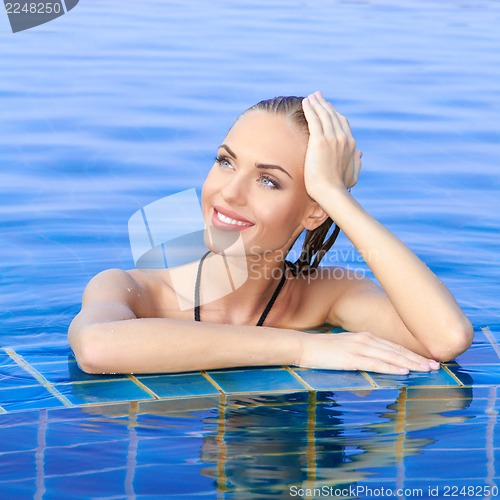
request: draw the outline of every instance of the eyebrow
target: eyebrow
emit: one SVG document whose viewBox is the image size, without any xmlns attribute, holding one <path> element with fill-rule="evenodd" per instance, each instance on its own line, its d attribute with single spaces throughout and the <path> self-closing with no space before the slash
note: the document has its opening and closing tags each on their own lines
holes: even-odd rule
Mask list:
<svg viewBox="0 0 500 500">
<path fill-rule="evenodd" d="M 292 176 L 282 167 L 278 165 L 269 164 L 257 163 L 255 168 L 264 169 L 270 169 L 279 170 L 283 172 L 289 177 L 292 179 Z M 235 159 L 237 159 L 237 156 L 231 149 L 227 144 L 223 144 L 218 148 L 223 148 Z"/>
</svg>

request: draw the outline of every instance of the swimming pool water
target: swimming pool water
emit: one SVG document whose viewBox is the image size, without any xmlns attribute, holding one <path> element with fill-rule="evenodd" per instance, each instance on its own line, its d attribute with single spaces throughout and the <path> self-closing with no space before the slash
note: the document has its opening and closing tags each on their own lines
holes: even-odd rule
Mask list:
<svg viewBox="0 0 500 500">
<path fill-rule="evenodd" d="M 117 498 L 152 495 L 175 498 L 289 498 L 291 486 L 348 485 L 427 488 L 460 485 L 484 487 L 498 482 L 497 388 L 500 380 L 498 355 L 500 278 L 499 248 L 500 80 L 500 3 L 490 0 L 312 2 L 308 0 L 237 2 L 168 1 L 124 2 L 86 0 L 55 22 L 12 35 L 6 15 L 0 12 L 0 240 L 1 306 L 0 409 L 0 496 L 22 498 Z M 468 354 L 427 377 L 402 378 L 331 372 L 302 372 L 281 368 L 183 377 L 88 379 L 79 371 L 67 348 L 66 329 L 79 307 L 84 284 L 98 272 L 109 267 L 133 268 L 127 232 L 128 218 L 142 207 L 171 193 L 200 187 L 222 137 L 239 112 L 261 99 L 283 94 L 305 95 L 320 88 L 349 119 L 365 160 L 360 181 L 353 191 L 359 201 L 413 249 L 448 285 L 476 328 L 475 346 Z M 370 272 L 343 237 L 328 259 Z"/>
</svg>

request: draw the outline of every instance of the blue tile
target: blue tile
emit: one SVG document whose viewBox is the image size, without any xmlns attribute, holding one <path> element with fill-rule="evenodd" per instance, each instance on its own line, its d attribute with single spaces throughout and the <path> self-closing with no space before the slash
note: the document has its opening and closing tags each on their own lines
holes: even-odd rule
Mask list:
<svg viewBox="0 0 500 500">
<path fill-rule="evenodd" d="M 106 419 L 117 420 L 123 420 L 128 418 L 131 413 L 135 413 L 136 409 L 131 409 L 131 403 L 127 401 L 113 404 L 104 403 L 90 406 L 76 406 L 61 408 L 47 410 L 48 418 L 53 422 L 62 422 L 86 419 L 86 420 L 105 417 Z"/>
<path fill-rule="evenodd" d="M 15 452 L 17 453 L 0 454 L 0 493 L 2 493 L 2 489 L 1 482 L 6 481 L 12 481 L 28 479 L 36 476 L 36 456 L 35 452 Z M 3 494 L 1 498 L 6 498 Z"/>
<path fill-rule="evenodd" d="M 38 424 L 40 417 L 40 411 L 36 410 L 31 411 L 28 410 L 21 412 L 8 413 L 0 415 L 0 433 L 2 428 L 14 426 L 18 425 L 33 424 Z M 1 452 L 1 446 L 0 449 Z"/>
<path fill-rule="evenodd" d="M 483 422 L 476 422 L 477 416 L 483 414 L 486 408 L 480 408 L 476 406 L 472 413 L 468 415 L 459 409 L 455 409 L 450 406 L 447 411 L 443 408 L 440 413 L 434 413 L 433 418 L 436 426 L 440 424 L 439 419 L 440 417 L 444 425 L 449 418 L 447 412 L 452 411 L 452 417 L 465 417 L 461 422 L 440 426 L 439 431 L 433 438 L 433 442 L 426 445 L 426 450 L 433 452 L 459 450 L 458 451 L 479 449 L 486 450 L 489 445 L 492 449 L 495 445 L 494 433 L 488 433 Z M 424 438 L 428 436 L 428 429 L 411 430 L 411 421 L 407 428 L 411 433 L 411 437 L 415 439 Z M 430 410 L 425 416 L 429 419 Z M 423 410 L 420 416 L 426 412 Z M 407 410 L 409 415 L 411 410 Z"/>
<path fill-rule="evenodd" d="M 234 393 L 257 392 L 261 393 L 280 392 L 306 391 L 308 389 L 301 383 L 290 373 L 283 369 L 270 369 L 257 368 L 253 369 L 214 371 L 208 373 L 217 383 L 225 393 Z"/>
<path fill-rule="evenodd" d="M 66 475 L 73 474 L 71 475 L 90 473 L 111 468 L 110 463 L 115 468 L 127 466 L 128 450 L 130 445 L 128 439 L 118 440 L 114 439 L 110 441 L 108 436 L 108 441 L 102 443 L 100 442 L 83 443 L 70 446 L 47 448 L 44 455 L 44 471 L 47 476 Z"/>
<path fill-rule="evenodd" d="M 51 499 L 61 498 L 61 492 L 65 492 L 67 497 L 78 499 L 84 499 L 105 497 L 118 498 L 124 498 L 128 497 L 126 488 L 127 486 L 128 471 L 126 466 L 116 470 L 98 471 L 91 473 L 82 474 L 60 475 L 52 477 L 46 477 L 44 481 L 44 498 Z M 64 460 L 64 451 L 59 459 Z M 108 467 L 116 467 L 111 462 Z M 89 456 L 86 460 L 93 460 Z"/>
<path fill-rule="evenodd" d="M 438 400 L 446 401 L 461 400 L 469 400 L 473 397 L 476 399 L 485 399 L 489 396 L 487 392 L 480 389 L 472 391 L 470 387 L 454 386 L 450 386 L 446 387 L 436 388 L 431 387 L 427 388 L 423 387 L 410 387 L 407 389 L 406 396 L 407 400 L 423 400 L 427 401 Z"/>
<path fill-rule="evenodd" d="M 225 404 L 227 407 L 254 406 L 262 405 L 267 406 L 275 405 L 276 406 L 286 406 L 305 403 L 309 404 L 311 397 L 314 393 L 310 392 L 292 392 L 294 393 L 262 394 L 236 394 L 227 396 Z"/>
<path fill-rule="evenodd" d="M 428 372 L 412 372 L 407 375 L 392 375 L 373 373 L 369 374 L 376 384 L 382 387 L 409 387 L 434 386 L 438 387 L 449 386 L 459 386 L 458 382 L 448 373 L 442 368 L 439 370 Z"/>
<path fill-rule="evenodd" d="M 105 418 L 101 415 L 96 415 L 88 414 L 86 419 L 77 418 L 64 421 L 54 421 L 51 419 L 49 424 L 45 433 L 45 440 L 47 449 L 52 448 L 63 449 L 74 446 L 86 444 L 97 443 L 104 446 L 111 441 L 129 442 L 130 438 L 129 416 L 122 418 L 113 419 Z M 91 411 L 94 407 L 85 407 Z"/>
<path fill-rule="evenodd" d="M 500 365 L 469 365 L 466 367 L 462 367 L 458 365 L 449 365 L 448 369 L 454 373 L 465 385 L 500 385 Z"/>
<path fill-rule="evenodd" d="M 170 472 L 172 466 L 185 464 L 186 457 L 194 457 L 198 456 L 203 445 L 204 438 L 206 437 L 206 433 L 193 433 L 193 435 L 186 435 L 181 439 L 173 439 L 169 436 L 161 435 L 154 439 L 143 438 L 138 440 L 136 451 L 136 459 L 137 469 L 154 464 L 163 467 Z"/>
<path fill-rule="evenodd" d="M 155 376 L 137 376 L 139 380 L 161 398 L 183 397 L 209 395 L 218 395 L 219 391 L 204 377 L 199 373 L 188 373 L 184 374 L 175 374 Z"/>
<path fill-rule="evenodd" d="M 67 361 L 69 357 L 74 360 L 70 346 L 67 344 L 58 344 L 60 345 L 28 346 L 15 346 L 14 351 L 30 364 L 34 364 L 50 362 Z"/>
<path fill-rule="evenodd" d="M 414 480 L 420 478 L 425 479 L 430 476 L 435 478 L 444 479 L 448 478 L 451 482 L 466 473 L 468 479 L 478 478 L 485 479 L 488 474 L 488 459 L 486 450 L 467 449 L 465 453 L 463 449 L 460 450 L 425 450 L 421 457 L 411 456 L 405 458 L 405 474 Z M 426 467 L 421 467 L 424 462 Z"/>
<path fill-rule="evenodd" d="M 9 355 L 2 351 L 0 351 L 0 367 L 2 367 L 5 365 L 13 365 L 17 364 L 15 362 Z"/>
<path fill-rule="evenodd" d="M 75 361 L 70 360 L 68 361 L 40 364 L 34 365 L 34 368 L 48 381 L 52 383 L 61 383 L 80 382 L 104 380 L 128 379 L 125 375 L 93 375 L 83 372 Z"/>
<path fill-rule="evenodd" d="M 158 415 L 163 415 L 175 412 L 186 412 L 212 410 L 218 408 L 220 401 L 219 396 L 204 396 L 200 397 L 194 397 L 158 400 L 143 402 L 139 403 L 139 414 Z"/>
<path fill-rule="evenodd" d="M 23 499 L 31 499 L 36 498 L 36 494 L 38 490 L 36 478 L 32 478 L 27 480 L 21 481 L 12 481 L 4 482 L 0 483 L 0 490 L 2 498 L 9 499 L 14 499 L 18 500 Z"/>
<path fill-rule="evenodd" d="M 34 385 L 39 385 L 39 382 L 29 373 L 18 365 L 17 364 L 7 365 L 0 366 L 0 388 L 15 387 L 20 387 Z"/>
<path fill-rule="evenodd" d="M 168 468 L 163 465 L 151 464 L 137 468 L 134 475 L 134 484 L 135 492 L 142 498 L 165 499 L 174 499 L 179 500 L 185 498 L 198 499 L 200 494 L 212 491 L 212 499 L 225 497 L 214 492 L 214 477 L 210 477 L 214 472 L 206 473 L 206 464 L 193 462 L 192 464 L 181 464 L 169 465 Z M 254 496 L 247 491 L 243 494 L 242 498 L 251 498 Z M 228 498 L 235 498 L 232 495 Z M 167 474 L 164 472 L 168 470 Z"/>
<path fill-rule="evenodd" d="M 38 445 L 38 422 L 29 424 L 13 425 L 0 428 L 0 457 L 5 453 L 27 451 L 36 449 Z"/>
<path fill-rule="evenodd" d="M 315 390 L 355 389 L 360 388 L 373 389 L 372 385 L 362 373 L 353 371 L 312 370 L 302 369 L 294 369 L 295 373 L 296 373 Z"/>
<path fill-rule="evenodd" d="M 369 389 L 363 389 L 351 391 L 347 390 L 337 391 L 339 392 L 329 391 L 322 391 L 317 393 L 316 396 L 317 403 L 336 403 L 340 404 L 349 402 L 350 403 L 370 404 L 373 402 L 383 402 L 390 403 L 395 401 L 398 397 L 400 393 L 400 390 L 396 388 L 381 389 L 372 387 Z"/>
<path fill-rule="evenodd" d="M 468 365 L 495 364 L 500 364 L 500 360 L 497 354 L 490 343 L 482 343 L 480 344 L 474 344 L 464 353 L 456 358 L 455 362 L 463 366 Z"/>
<path fill-rule="evenodd" d="M 110 402 L 142 400 L 153 399 L 151 395 L 142 389 L 130 379 L 123 380 L 66 384 L 57 384 L 53 386 L 73 404 L 96 404 L 106 402 Z"/>
<path fill-rule="evenodd" d="M 0 390 L 0 405 L 7 411 L 19 410 L 36 409 L 51 408 L 64 406 L 62 402 L 51 394 L 48 390 L 41 386 L 37 385 L 32 387 L 13 388 Z"/>
</svg>

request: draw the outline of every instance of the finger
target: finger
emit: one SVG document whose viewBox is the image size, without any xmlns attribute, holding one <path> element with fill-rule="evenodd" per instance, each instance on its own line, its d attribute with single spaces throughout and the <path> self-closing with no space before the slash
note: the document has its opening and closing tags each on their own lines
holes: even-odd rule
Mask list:
<svg viewBox="0 0 500 500">
<path fill-rule="evenodd" d="M 309 129 L 310 135 L 316 135 L 323 134 L 323 128 L 319 117 L 313 107 L 309 98 L 305 98 L 302 102 L 303 111 L 307 121 Z"/>
<path fill-rule="evenodd" d="M 323 128 L 325 135 L 330 135 L 339 138 L 345 136 L 342 126 L 335 112 L 333 112 L 329 104 L 319 92 L 310 95 L 311 104 L 322 120 Z"/>
<path fill-rule="evenodd" d="M 431 371 L 431 367 L 427 364 L 422 364 L 409 359 L 396 353 L 381 349 L 371 348 L 359 353 L 363 357 L 374 360 L 378 363 L 379 362 L 395 367 L 397 369 L 420 372 L 427 372 Z"/>
<path fill-rule="evenodd" d="M 383 339 L 377 338 L 378 342 L 376 346 L 368 346 L 367 352 L 372 356 L 376 357 L 380 356 L 384 361 L 416 371 L 428 371 L 439 368 L 439 364 L 433 360 L 430 360 L 399 345 Z"/>
<path fill-rule="evenodd" d="M 337 112 L 337 115 L 340 122 L 342 126 L 344 132 L 348 137 L 353 138 L 352 130 L 349 122 L 347 118 L 343 115 Z M 333 110 L 335 111 L 335 110 L 331 104 Z"/>
<path fill-rule="evenodd" d="M 339 113 L 332 104 L 325 99 L 321 92 L 317 91 L 315 95 L 319 103 L 327 110 L 329 114 L 337 134 L 338 135 L 342 133 L 350 141 L 354 141 L 349 123 L 346 117 Z"/>
<path fill-rule="evenodd" d="M 406 375 L 409 373 L 409 369 L 391 364 L 380 360 L 362 356 L 360 356 L 356 363 L 356 369 L 361 371 L 365 371 L 378 373 L 400 375 Z"/>
<path fill-rule="evenodd" d="M 322 99 L 323 102 L 321 102 L 316 92 L 309 96 L 310 101 L 313 108 L 319 117 L 322 123 L 323 131 L 326 136 L 331 136 L 336 137 L 339 133 L 342 134 L 340 124 L 332 115 L 329 110 L 325 107 L 324 103 L 327 102 Z"/>
<path fill-rule="evenodd" d="M 318 99 L 330 113 L 333 122 L 337 124 L 338 122 L 338 127 L 343 133 L 346 137 L 351 145 L 353 152 L 355 149 L 356 144 L 353 136 L 351 127 L 348 120 L 345 116 L 338 112 L 334 106 L 324 98 L 320 92 L 318 92 Z"/>
<path fill-rule="evenodd" d="M 428 361 L 426 358 L 408 349 L 401 345 L 381 337 L 375 336 L 371 333 L 373 339 L 378 347 L 394 352 L 400 355 L 403 355 L 415 361 L 422 362 Z"/>
<path fill-rule="evenodd" d="M 347 333 L 344 335 L 354 335 L 353 339 L 356 343 L 356 354 L 369 358 L 382 361 L 388 364 L 417 371 L 428 371 L 439 368 L 439 364 L 433 360 L 430 360 L 400 345 L 386 339 L 381 338 L 374 335 L 370 332 L 358 332 L 356 333 Z"/>
</svg>

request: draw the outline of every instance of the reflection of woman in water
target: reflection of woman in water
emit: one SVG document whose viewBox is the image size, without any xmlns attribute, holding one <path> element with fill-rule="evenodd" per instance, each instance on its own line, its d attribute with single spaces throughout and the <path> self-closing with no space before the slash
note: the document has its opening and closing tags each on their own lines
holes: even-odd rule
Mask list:
<svg viewBox="0 0 500 500">
<path fill-rule="evenodd" d="M 358 487 L 361 498 L 372 498 L 362 492 L 363 487 L 377 488 L 381 482 L 389 488 L 394 485 L 388 478 L 398 479 L 396 468 L 404 463 L 405 458 L 424 454 L 427 446 L 439 441 L 442 431 L 438 430 L 441 425 L 453 430 L 458 435 L 463 432 L 458 425 L 472 417 L 459 414 L 471 404 L 472 388 L 451 388 L 432 389 L 433 395 L 426 399 L 426 390 L 414 389 L 411 397 L 404 386 L 394 402 L 385 401 L 375 390 L 372 394 L 360 393 L 358 398 L 349 392 L 347 398 L 340 393 L 322 393 L 322 401 L 316 401 L 315 393 L 309 393 L 309 401 L 298 401 L 289 396 L 277 396 L 267 401 L 252 401 L 250 396 L 244 397 L 233 406 L 220 406 L 216 423 L 213 416 L 205 420 L 206 426 L 200 460 L 207 464 L 202 474 L 214 478 L 218 492 L 229 492 L 236 498 L 305 498 L 307 495 L 291 495 L 290 491 L 335 486 L 340 488 Z M 433 479 L 421 479 L 421 484 L 413 483 L 426 491 Z M 307 498 L 342 496 L 336 495 L 327 496 L 323 491 L 323 495 L 312 495 Z M 419 462 L 424 463 L 426 459 L 422 457 Z"/>
<path fill-rule="evenodd" d="M 289 97 L 260 102 L 238 118 L 219 148 L 217 158 L 203 186 L 202 205 L 206 226 L 212 234 L 238 235 L 245 252 L 223 255 L 214 236 L 206 238 L 210 255 L 199 263 L 190 289 L 196 289 L 197 307 L 180 308 L 170 270 L 107 270 L 94 277 L 85 290 L 82 309 L 70 325 L 69 340 L 81 368 L 90 373 L 117 372 L 174 372 L 249 365 L 292 365 L 330 369 L 353 369 L 392 373 L 438 369 L 437 361 L 450 360 L 470 346 L 473 328 L 444 284 L 398 239 L 371 216 L 354 199 L 348 191 L 357 181 L 362 153 L 356 150 L 349 123 L 318 92 L 305 99 Z M 344 268 L 316 267 L 337 234 L 328 235 L 332 219 L 364 257 L 381 286 Z M 226 273 L 226 266 L 245 268 L 249 275 L 243 284 L 228 294 L 217 292 L 218 277 Z M 307 231 L 302 255 L 295 264 L 285 263 L 285 256 L 303 229 Z M 319 335 L 301 332 L 326 323 L 344 329 L 348 333 Z"/>
</svg>

